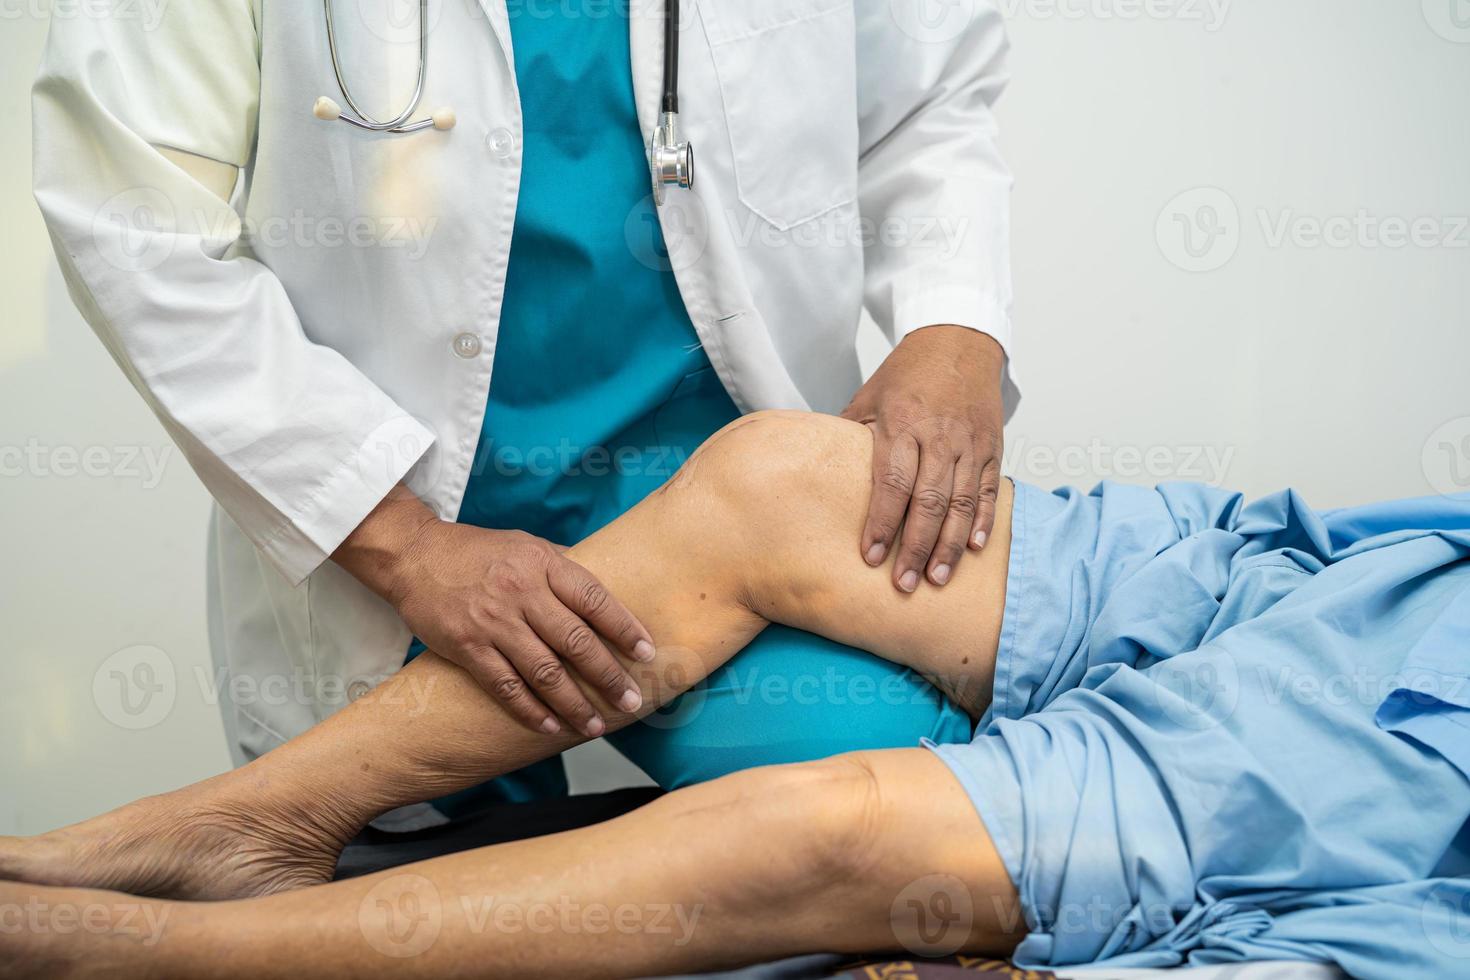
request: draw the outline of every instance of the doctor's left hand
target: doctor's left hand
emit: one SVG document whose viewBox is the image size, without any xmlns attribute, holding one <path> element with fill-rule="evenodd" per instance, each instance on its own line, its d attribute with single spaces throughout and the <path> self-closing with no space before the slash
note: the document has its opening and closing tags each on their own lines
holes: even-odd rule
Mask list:
<svg viewBox="0 0 1470 980">
<path fill-rule="evenodd" d="M 906 336 L 854 398 L 842 416 L 868 425 L 874 433 L 872 494 L 860 544 L 865 561 L 877 568 L 897 548 L 892 580 L 899 590 L 914 593 L 924 575 L 936 586 L 946 585 L 967 548 L 982 549 L 993 528 L 999 487 L 1004 415 L 1001 385 L 1005 353 L 988 334 L 958 326 L 929 326 Z"/>
</svg>

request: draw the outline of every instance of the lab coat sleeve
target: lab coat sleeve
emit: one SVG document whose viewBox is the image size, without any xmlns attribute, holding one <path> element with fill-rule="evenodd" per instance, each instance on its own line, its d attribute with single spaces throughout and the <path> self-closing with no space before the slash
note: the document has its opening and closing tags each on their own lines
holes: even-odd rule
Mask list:
<svg viewBox="0 0 1470 980">
<path fill-rule="evenodd" d="M 1004 387 L 1008 413 L 1020 398 L 1013 379 L 1009 233 L 1011 176 L 998 148 L 994 105 L 1007 83 L 1008 40 L 1002 19 L 992 0 L 975 0 L 937 5 L 928 0 L 856 0 L 860 151 L 859 187 L 866 260 L 865 306 L 893 343 L 924 326 L 955 323 L 992 335 L 1008 355 Z"/>
<path fill-rule="evenodd" d="M 72 297 L 109 352 L 163 423 L 209 491 L 266 558 L 294 585 L 305 579 L 409 470 L 433 441 L 432 434 L 337 352 L 308 339 L 280 280 L 264 264 L 229 252 L 242 227 L 234 209 L 159 153 L 162 146 L 243 168 L 253 152 L 259 95 L 259 46 L 253 0 L 141 5 L 137 15 L 54 17 L 33 95 L 35 191 Z"/>
</svg>

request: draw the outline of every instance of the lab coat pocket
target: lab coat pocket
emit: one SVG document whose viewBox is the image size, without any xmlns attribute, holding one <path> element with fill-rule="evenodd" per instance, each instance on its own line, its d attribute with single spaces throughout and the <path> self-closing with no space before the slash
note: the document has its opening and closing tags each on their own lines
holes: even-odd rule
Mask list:
<svg viewBox="0 0 1470 980">
<path fill-rule="evenodd" d="M 855 26 L 852 0 L 700 0 L 701 17 L 709 41 L 728 126 L 739 198 L 751 211 L 784 232 L 856 199 L 858 138 L 856 96 Z"/>
</svg>

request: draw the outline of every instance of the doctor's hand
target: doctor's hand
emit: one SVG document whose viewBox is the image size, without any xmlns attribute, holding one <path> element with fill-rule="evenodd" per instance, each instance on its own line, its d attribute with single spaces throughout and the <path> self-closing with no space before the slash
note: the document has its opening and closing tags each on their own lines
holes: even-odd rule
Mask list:
<svg viewBox="0 0 1470 980">
<path fill-rule="evenodd" d="M 654 648 L 648 630 L 590 573 L 549 542 L 521 532 L 491 530 L 441 521 L 407 489 L 400 486 L 351 534 L 332 558 L 389 602 L 430 650 L 464 669 L 523 725 L 553 735 L 563 730 L 558 716 L 589 737 L 602 736 L 607 726 L 572 675 L 577 675 L 624 711 L 637 711 L 642 695 L 612 649 L 643 663 L 654 659 Z"/>
<path fill-rule="evenodd" d="M 1005 354 L 991 336 L 960 326 L 928 326 L 905 337 L 842 414 L 846 418 L 867 424 L 874 433 L 873 482 L 869 508 L 859 547 L 867 563 L 877 568 L 896 549 L 892 580 L 900 591 L 915 592 L 923 575 L 938 587 L 947 584 L 967 547 L 981 550 L 993 528 L 999 484 L 1003 431 L 1002 376 Z"/>
</svg>

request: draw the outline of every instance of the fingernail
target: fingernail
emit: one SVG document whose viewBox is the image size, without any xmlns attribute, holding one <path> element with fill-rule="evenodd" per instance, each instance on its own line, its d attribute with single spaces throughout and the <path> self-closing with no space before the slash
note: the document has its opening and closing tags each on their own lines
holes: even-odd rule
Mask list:
<svg viewBox="0 0 1470 980">
<path fill-rule="evenodd" d="M 952 569 L 948 564 L 940 564 L 934 568 L 932 575 L 933 581 L 938 585 L 943 586 L 949 581 Z"/>
<path fill-rule="evenodd" d="M 913 593 L 917 588 L 919 577 L 917 572 L 912 570 L 905 573 L 899 580 L 899 586 L 901 590 L 907 593 Z"/>
<path fill-rule="evenodd" d="M 548 717 L 542 722 L 540 727 L 543 732 L 549 735 L 559 735 L 562 730 L 561 726 L 554 718 Z"/>
<path fill-rule="evenodd" d="M 622 696 L 618 702 L 620 708 L 624 711 L 630 713 L 636 712 L 643 705 L 643 700 L 641 695 L 638 691 L 629 688 Z"/>
<path fill-rule="evenodd" d="M 651 662 L 655 657 L 655 649 L 652 643 L 647 640 L 639 640 L 635 646 L 633 651 L 633 655 L 636 660 L 646 663 Z"/>
<path fill-rule="evenodd" d="M 593 738 L 601 737 L 606 730 L 605 724 L 601 718 L 597 717 L 593 717 L 586 722 L 584 729 L 586 735 Z"/>
<path fill-rule="evenodd" d="M 977 531 L 973 537 L 973 542 L 976 549 L 983 549 L 987 543 L 988 537 L 987 533 L 983 531 Z"/>
<path fill-rule="evenodd" d="M 871 565 L 879 565 L 883 560 L 886 551 L 885 546 L 880 541 L 870 546 L 866 553 L 866 561 Z"/>
</svg>

